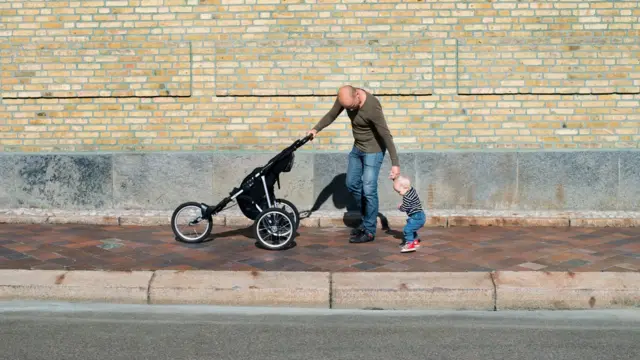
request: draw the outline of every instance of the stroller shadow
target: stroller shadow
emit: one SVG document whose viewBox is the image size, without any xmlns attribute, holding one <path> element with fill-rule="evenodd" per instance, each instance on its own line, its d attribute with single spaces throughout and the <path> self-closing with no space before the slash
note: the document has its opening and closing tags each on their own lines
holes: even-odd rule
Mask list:
<svg viewBox="0 0 640 360">
<path fill-rule="evenodd" d="M 249 227 L 227 231 L 216 233 L 212 233 L 204 240 L 199 244 L 204 244 L 222 238 L 237 236 L 242 236 L 248 238 L 253 238 L 252 229 L 249 225 Z"/>
<path fill-rule="evenodd" d="M 253 238 L 252 229 L 251 225 L 245 228 L 231 230 L 213 234 L 210 235 L 208 241 L 212 241 L 218 238 L 221 238 L 237 236 L 242 236 L 248 238 Z"/>
<path fill-rule="evenodd" d="M 238 236 L 242 236 L 248 239 L 255 239 L 253 233 L 252 226 L 248 226 L 248 227 L 212 234 L 202 243 L 210 242 L 222 238 Z M 259 241 L 255 240 L 255 246 L 261 249 L 266 250 L 272 250 L 261 245 Z M 290 249 L 298 245 L 296 243 L 294 239 L 290 245 L 283 249 L 284 250 Z M 296 236 L 300 235 L 298 231 L 296 231 Z"/>
<path fill-rule="evenodd" d="M 355 201 L 349 192 L 346 186 L 346 172 L 336 176 L 319 194 L 311 209 L 306 211 L 301 212 L 300 216 L 302 219 L 310 217 L 314 212 L 319 210 L 323 204 L 327 202 L 331 197 L 334 207 L 338 209 L 345 209 L 343 216 L 343 222 L 345 226 L 352 228 L 358 226 L 360 222 L 360 218 Z M 389 233 L 390 229 L 388 221 L 385 215 L 379 212 L 377 216 L 380 219 L 383 231 Z"/>
</svg>

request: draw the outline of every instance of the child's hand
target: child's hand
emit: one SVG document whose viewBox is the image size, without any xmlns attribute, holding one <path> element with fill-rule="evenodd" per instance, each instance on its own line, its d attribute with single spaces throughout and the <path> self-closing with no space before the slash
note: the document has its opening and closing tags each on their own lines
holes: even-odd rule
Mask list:
<svg viewBox="0 0 640 360">
<path fill-rule="evenodd" d="M 397 210 L 401 210 L 402 206 L 402 202 L 401 204 L 399 204 L 397 208 L 399 209 Z"/>
</svg>

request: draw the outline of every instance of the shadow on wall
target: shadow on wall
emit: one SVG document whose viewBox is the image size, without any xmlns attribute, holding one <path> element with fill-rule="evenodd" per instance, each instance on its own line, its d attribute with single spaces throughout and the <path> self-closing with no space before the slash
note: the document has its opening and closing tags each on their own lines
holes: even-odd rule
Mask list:
<svg viewBox="0 0 640 360">
<path fill-rule="evenodd" d="M 343 216 L 343 221 L 346 226 L 355 227 L 359 225 L 360 220 L 355 201 L 349 192 L 346 186 L 346 173 L 338 175 L 321 191 L 310 210 L 304 211 L 300 213 L 301 218 L 309 218 L 315 211 L 319 210 L 322 205 L 331 198 L 335 208 L 346 210 Z M 390 230 L 387 218 L 379 211 L 378 216 L 380 218 L 383 231 L 389 231 Z"/>
</svg>

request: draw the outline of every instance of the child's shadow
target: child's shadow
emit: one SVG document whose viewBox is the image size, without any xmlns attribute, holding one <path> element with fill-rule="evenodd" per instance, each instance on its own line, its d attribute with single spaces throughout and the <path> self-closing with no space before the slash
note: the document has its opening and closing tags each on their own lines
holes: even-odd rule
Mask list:
<svg viewBox="0 0 640 360">
<path fill-rule="evenodd" d="M 391 229 L 389 225 L 388 219 L 383 215 L 382 214 L 378 214 L 379 218 L 380 216 L 382 231 L 383 231 L 387 234 L 392 235 L 395 239 L 402 240 L 404 235 L 403 236 L 403 231 L 395 230 Z"/>
<path fill-rule="evenodd" d="M 387 234 L 392 235 L 395 239 L 402 240 L 404 235 L 403 236 L 403 232 L 398 230 L 393 230 L 389 229 L 384 232 Z"/>
</svg>

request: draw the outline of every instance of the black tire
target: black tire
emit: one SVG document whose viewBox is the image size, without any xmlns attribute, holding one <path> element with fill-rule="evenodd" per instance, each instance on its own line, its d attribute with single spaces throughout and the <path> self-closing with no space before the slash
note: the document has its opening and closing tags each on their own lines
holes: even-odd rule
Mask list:
<svg viewBox="0 0 640 360">
<path fill-rule="evenodd" d="M 273 250 L 281 250 L 288 247 L 294 241 L 296 232 L 295 222 L 291 214 L 279 208 L 268 208 L 261 212 L 253 224 L 253 233 L 260 246 L 266 249 Z M 273 239 L 278 241 L 276 244 L 272 243 L 267 239 Z"/>
<path fill-rule="evenodd" d="M 280 208 L 282 207 L 279 205 L 285 205 L 292 209 L 292 213 L 288 211 L 287 212 L 291 213 L 293 219 L 295 223 L 295 229 L 298 229 L 300 224 L 300 214 L 296 206 L 291 202 L 285 199 L 281 199 L 279 197 L 276 201 L 275 207 Z"/>
<path fill-rule="evenodd" d="M 197 202 L 185 202 L 177 207 L 174 211 L 171 220 L 171 224 L 172 230 L 178 241 L 186 243 L 199 243 L 205 240 L 211 233 L 213 226 L 212 218 L 210 217 L 207 219 L 202 219 L 199 221 L 206 221 L 207 225 L 205 231 L 201 234 L 195 237 L 186 237 L 178 228 L 178 224 L 176 224 L 176 219 L 179 213 L 183 210 L 188 207 L 195 207 L 201 210 L 201 204 Z"/>
</svg>

